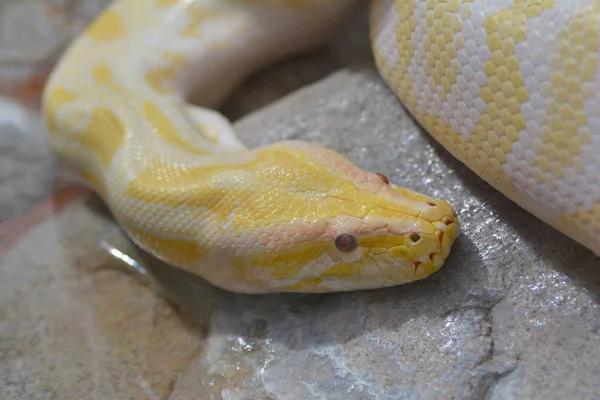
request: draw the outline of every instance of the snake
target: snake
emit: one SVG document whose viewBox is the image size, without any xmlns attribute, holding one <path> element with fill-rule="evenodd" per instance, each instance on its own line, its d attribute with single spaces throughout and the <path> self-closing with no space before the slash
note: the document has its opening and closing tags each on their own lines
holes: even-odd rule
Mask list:
<svg viewBox="0 0 600 400">
<path fill-rule="evenodd" d="M 380 172 L 363 170 L 339 153 L 315 143 L 290 139 L 248 149 L 238 138 L 231 122 L 218 110 L 244 80 L 267 65 L 318 47 L 332 36 L 361 2 L 348 0 L 117 0 L 107 6 L 69 45 L 54 66 L 42 93 L 42 108 L 49 146 L 57 158 L 106 203 L 119 226 L 136 245 L 160 260 L 195 275 L 224 290 L 250 294 L 282 292 L 319 293 L 384 288 L 422 280 L 439 270 L 449 257 L 461 230 L 457 212 L 447 201 L 395 184 Z M 556 229 L 600 256 L 600 0 L 378 0 L 368 3 L 369 38 L 376 70 L 400 103 L 432 138 L 486 183 L 543 222 L 544 229 Z"/>
</svg>

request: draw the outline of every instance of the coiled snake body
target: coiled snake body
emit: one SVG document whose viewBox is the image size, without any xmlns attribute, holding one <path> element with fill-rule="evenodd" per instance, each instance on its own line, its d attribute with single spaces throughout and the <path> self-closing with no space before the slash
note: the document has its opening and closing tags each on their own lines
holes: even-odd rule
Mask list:
<svg viewBox="0 0 600 400">
<path fill-rule="evenodd" d="M 441 268 L 460 230 L 456 214 L 448 203 L 390 184 L 384 176 L 361 170 L 338 154 L 314 144 L 290 140 L 255 149 L 246 149 L 236 138 L 228 121 L 214 110 L 248 74 L 281 57 L 309 49 L 331 33 L 355 0 L 119 0 L 108 7 L 69 48 L 49 78 L 43 97 L 50 144 L 58 157 L 68 163 L 106 202 L 120 225 L 139 246 L 166 262 L 192 272 L 227 290 L 252 293 L 285 291 L 312 292 L 339 291 L 390 286 L 424 278 Z M 600 0 L 378 0 L 371 3 L 371 39 L 374 56 L 381 75 L 403 104 L 439 143 L 486 181 L 522 207 L 600 255 Z M 195 106 L 187 102 L 192 93 L 200 94 Z"/>
</svg>

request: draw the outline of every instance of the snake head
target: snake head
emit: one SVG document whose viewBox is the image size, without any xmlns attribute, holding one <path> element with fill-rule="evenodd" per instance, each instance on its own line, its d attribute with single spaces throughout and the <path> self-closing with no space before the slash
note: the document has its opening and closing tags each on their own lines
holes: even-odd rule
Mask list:
<svg viewBox="0 0 600 400">
<path fill-rule="evenodd" d="M 384 176 L 384 184 L 378 188 L 379 182 L 365 174 L 365 180 L 361 183 L 370 182 L 374 190 L 370 191 L 371 205 L 368 212 L 356 215 L 340 214 L 333 217 L 330 221 L 324 236 L 335 245 L 328 251 L 331 258 L 330 265 L 321 273 L 321 277 L 328 287 L 338 285 L 350 289 L 387 287 L 411 282 L 425 278 L 440 269 L 450 253 L 451 247 L 460 231 L 456 213 L 446 201 L 425 196 L 416 192 L 387 182 Z"/>
<path fill-rule="evenodd" d="M 425 278 L 439 269 L 449 255 L 452 245 L 460 231 L 456 213 L 446 201 L 430 197 L 393 184 L 383 175 L 361 170 L 339 154 L 314 144 L 293 141 L 279 143 L 266 149 L 272 164 L 262 167 L 264 193 L 262 198 L 279 205 L 269 212 L 270 227 L 257 227 L 263 232 L 261 248 L 232 261 L 232 266 L 244 281 L 251 281 L 257 286 L 250 291 L 261 292 L 317 292 L 344 291 L 394 286 Z"/>
</svg>

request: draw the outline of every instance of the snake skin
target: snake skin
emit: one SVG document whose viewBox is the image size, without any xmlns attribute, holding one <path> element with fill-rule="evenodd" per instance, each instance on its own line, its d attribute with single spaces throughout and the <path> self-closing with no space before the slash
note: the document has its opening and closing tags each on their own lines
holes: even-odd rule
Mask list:
<svg viewBox="0 0 600 400">
<path fill-rule="evenodd" d="M 166 262 L 199 275 L 223 289 L 247 293 L 343 291 L 391 286 L 423 279 L 442 267 L 460 230 L 456 214 L 448 203 L 389 183 L 385 177 L 359 169 L 340 155 L 315 144 L 288 140 L 258 149 L 246 149 L 237 139 L 229 122 L 215 110 L 245 77 L 277 59 L 309 49 L 331 34 L 356 1 L 120 0 L 108 7 L 68 49 L 49 79 L 42 99 L 52 150 L 104 199 L 122 228 L 141 247 Z M 432 0 L 397 1 L 387 0 L 371 2 L 371 43 L 379 71 L 392 90 L 433 137 L 484 180 L 529 211 L 600 255 L 600 64 L 600 1 Z M 193 94 L 196 106 L 186 102 Z"/>
</svg>

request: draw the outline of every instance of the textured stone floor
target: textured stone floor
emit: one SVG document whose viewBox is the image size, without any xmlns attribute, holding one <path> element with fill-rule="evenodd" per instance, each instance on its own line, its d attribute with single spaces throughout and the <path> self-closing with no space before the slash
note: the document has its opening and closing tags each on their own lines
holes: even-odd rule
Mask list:
<svg viewBox="0 0 600 400">
<path fill-rule="evenodd" d="M 441 271 L 421 282 L 388 289 L 343 294 L 246 296 L 223 292 L 190 275 L 146 257 L 124 238 L 98 199 L 81 191 L 58 191 L 51 201 L 42 201 L 56 176 L 51 158 L 40 145 L 39 132 L 13 122 L 0 125 L 0 166 L 23 162 L 40 181 L 26 183 L 17 169 L 0 176 L 0 207 L 8 215 L 17 217 L 0 224 L 0 399 L 182 399 L 197 398 L 252 399 L 598 399 L 600 395 L 600 259 L 510 202 L 438 146 L 407 114 L 379 78 L 370 60 L 364 22 L 358 21 L 327 48 L 269 69 L 253 78 L 224 108 L 234 118 L 255 110 L 234 124 L 242 140 L 251 147 L 291 138 L 314 141 L 337 150 L 363 168 L 388 175 L 390 180 L 412 189 L 448 200 L 457 210 L 464 231 Z M 143 275 L 111 255 L 125 253 L 148 270 Z M 321 79 L 260 110 L 255 109 L 315 79 Z M 29 187 L 47 188 L 33 193 Z"/>
</svg>

